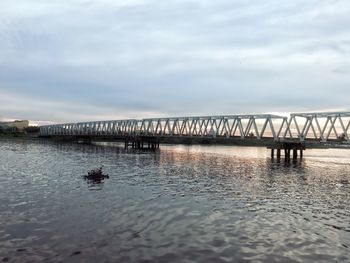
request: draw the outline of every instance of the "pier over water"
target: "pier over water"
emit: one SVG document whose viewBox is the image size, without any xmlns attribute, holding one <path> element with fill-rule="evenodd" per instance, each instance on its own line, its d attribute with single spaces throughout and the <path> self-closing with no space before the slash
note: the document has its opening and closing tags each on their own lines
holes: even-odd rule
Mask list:
<svg viewBox="0 0 350 263">
<path fill-rule="evenodd" d="M 350 121 L 350 112 L 325 112 L 321 113 L 292 113 L 289 118 L 283 116 L 268 114 L 229 115 L 161 118 L 134 119 L 102 121 L 84 122 L 40 126 L 40 137 L 59 138 L 69 140 L 81 140 L 87 142 L 94 140 L 109 140 L 124 141 L 126 148 L 130 147 L 140 149 L 146 148 L 157 149 L 162 142 L 171 143 L 192 143 L 231 144 L 261 146 L 271 149 L 271 158 L 275 157 L 280 158 L 282 152 L 287 160 L 292 155 L 293 159 L 303 156 L 303 150 L 309 148 L 350 147 L 349 133 Z"/>
</svg>

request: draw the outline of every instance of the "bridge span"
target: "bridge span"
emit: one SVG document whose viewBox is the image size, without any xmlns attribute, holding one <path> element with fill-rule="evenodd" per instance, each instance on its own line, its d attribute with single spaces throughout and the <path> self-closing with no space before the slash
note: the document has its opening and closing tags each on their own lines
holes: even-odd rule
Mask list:
<svg viewBox="0 0 350 263">
<path fill-rule="evenodd" d="M 350 136 L 349 132 L 350 122 L 350 112 L 319 112 L 317 113 L 293 113 L 288 117 L 270 114 L 229 115 L 157 118 L 116 120 L 69 123 L 40 126 L 40 137 L 47 137 L 83 140 L 123 140 L 126 147 L 141 148 L 158 148 L 160 142 L 183 143 L 221 143 L 245 145 L 265 146 L 272 149 L 272 158 L 275 149 L 279 157 L 281 150 L 285 150 L 285 155 L 289 156 L 288 150 L 299 151 L 301 156 L 304 148 L 325 147 L 345 147 L 350 146 Z"/>
</svg>

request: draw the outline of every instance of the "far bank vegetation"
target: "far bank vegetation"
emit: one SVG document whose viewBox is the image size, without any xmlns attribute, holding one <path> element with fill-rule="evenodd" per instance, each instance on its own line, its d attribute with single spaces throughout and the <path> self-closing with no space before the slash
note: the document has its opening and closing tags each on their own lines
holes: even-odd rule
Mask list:
<svg viewBox="0 0 350 263">
<path fill-rule="evenodd" d="M 40 131 L 40 128 L 37 126 L 31 126 L 27 127 L 22 130 L 17 129 L 19 128 L 13 127 L 1 127 L 0 125 L 0 136 L 15 136 L 34 135 L 38 135 Z"/>
</svg>

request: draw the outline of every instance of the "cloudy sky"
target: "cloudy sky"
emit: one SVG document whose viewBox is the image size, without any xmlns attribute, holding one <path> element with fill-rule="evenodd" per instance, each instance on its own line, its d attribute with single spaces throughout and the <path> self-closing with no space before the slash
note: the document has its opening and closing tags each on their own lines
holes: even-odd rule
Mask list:
<svg viewBox="0 0 350 263">
<path fill-rule="evenodd" d="M 60 122 L 86 120 L 137 118 L 157 116 L 200 115 L 247 113 L 288 112 L 330 110 L 350 110 L 350 2 L 346 0 L 295 0 L 291 1 L 271 0 L 106 0 L 91 1 L 86 0 L 0 0 L 0 119 L 27 119 L 37 122 Z"/>
</svg>

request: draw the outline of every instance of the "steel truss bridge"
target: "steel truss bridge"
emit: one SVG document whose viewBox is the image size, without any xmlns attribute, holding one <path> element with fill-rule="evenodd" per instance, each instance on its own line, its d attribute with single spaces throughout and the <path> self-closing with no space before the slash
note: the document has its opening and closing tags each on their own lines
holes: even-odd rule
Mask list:
<svg viewBox="0 0 350 263">
<path fill-rule="evenodd" d="M 253 141 L 292 142 L 310 142 L 322 144 L 345 145 L 349 144 L 350 112 L 324 112 L 320 113 L 293 113 L 288 117 L 269 114 L 233 115 L 207 116 L 185 117 L 157 118 L 99 121 L 70 123 L 40 126 L 40 136 L 47 137 L 62 137 L 66 136 L 85 137 L 124 138 L 138 137 L 170 138 L 172 137 L 181 138 L 229 139 Z"/>
</svg>

